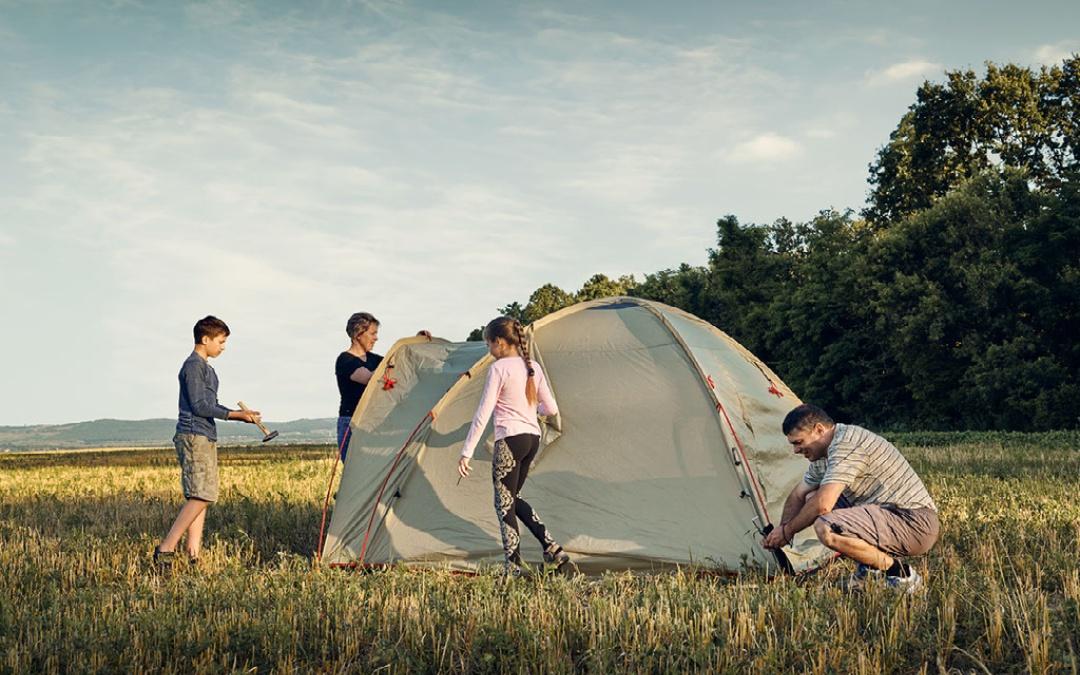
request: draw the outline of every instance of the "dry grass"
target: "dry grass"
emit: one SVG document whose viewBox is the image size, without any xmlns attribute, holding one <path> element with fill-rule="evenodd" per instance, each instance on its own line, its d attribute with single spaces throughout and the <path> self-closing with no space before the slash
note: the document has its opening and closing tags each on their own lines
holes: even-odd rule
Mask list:
<svg viewBox="0 0 1080 675">
<path fill-rule="evenodd" d="M 843 672 L 1076 672 L 1080 630 L 1080 452 L 1077 434 L 1009 436 L 908 434 L 897 437 L 942 507 L 943 541 L 918 564 L 929 579 L 927 591 L 901 598 L 882 588 L 847 596 L 836 582 L 850 570 L 841 563 L 807 579 L 711 578 L 688 572 L 651 577 L 551 578 L 502 584 L 494 576 L 462 577 L 442 572 L 393 571 L 366 575 L 314 568 L 310 565 L 331 450 L 315 446 L 227 449 L 222 452 L 222 501 L 210 511 L 206 554 L 200 568 L 157 575 L 148 566 L 148 553 L 179 507 L 178 474 L 171 450 L 0 456 L 0 671 L 323 672 L 505 671 L 522 672 L 614 671 Z"/>
</svg>

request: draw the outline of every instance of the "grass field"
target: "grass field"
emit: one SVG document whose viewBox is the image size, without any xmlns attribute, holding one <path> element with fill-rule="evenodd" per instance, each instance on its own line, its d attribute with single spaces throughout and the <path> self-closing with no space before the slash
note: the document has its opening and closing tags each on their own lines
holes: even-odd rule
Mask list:
<svg viewBox="0 0 1080 675">
<path fill-rule="evenodd" d="M 493 576 L 462 577 L 443 572 L 392 571 L 365 575 L 313 567 L 310 562 L 330 463 L 328 447 L 225 448 L 222 452 L 222 501 L 208 512 L 206 551 L 199 568 L 157 575 L 148 564 L 149 553 L 179 508 L 178 472 L 171 449 L 0 456 L 0 671 L 325 672 L 507 671 L 516 672 L 706 671 L 757 672 L 1077 672 L 1080 658 L 1080 434 L 901 434 L 893 436 L 928 484 L 942 512 L 942 541 L 917 567 L 929 578 L 926 591 L 907 598 L 881 588 L 850 596 L 837 583 L 851 568 L 842 562 L 806 579 L 717 578 L 681 573 L 644 577 L 614 574 L 597 579 L 545 578 L 502 584 Z"/>
</svg>

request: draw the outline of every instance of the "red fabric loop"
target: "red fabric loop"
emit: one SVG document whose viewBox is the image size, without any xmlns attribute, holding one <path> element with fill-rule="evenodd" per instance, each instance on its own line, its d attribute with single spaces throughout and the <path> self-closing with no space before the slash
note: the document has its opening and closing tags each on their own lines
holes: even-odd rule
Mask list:
<svg viewBox="0 0 1080 675">
<path fill-rule="evenodd" d="M 774 383 L 770 382 L 769 393 L 773 394 L 780 398 L 782 398 L 784 395 L 775 385 Z"/>
<path fill-rule="evenodd" d="M 382 389 L 385 391 L 393 389 L 397 381 L 390 377 L 392 371 L 394 367 L 393 363 L 388 364 L 382 380 L 383 384 Z"/>
<path fill-rule="evenodd" d="M 715 389 L 715 384 L 713 378 L 709 374 L 706 379 L 710 387 L 710 388 Z"/>
</svg>

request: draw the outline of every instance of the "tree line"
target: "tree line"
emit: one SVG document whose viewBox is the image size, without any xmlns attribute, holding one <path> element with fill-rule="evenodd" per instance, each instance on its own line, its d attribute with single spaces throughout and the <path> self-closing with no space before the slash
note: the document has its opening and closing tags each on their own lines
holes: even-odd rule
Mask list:
<svg viewBox="0 0 1080 675">
<path fill-rule="evenodd" d="M 1074 406 L 1080 398 L 1080 111 L 1080 54 L 1040 70 L 988 63 L 982 77 L 970 70 L 947 72 L 943 84 L 926 81 L 869 168 L 869 199 L 863 212 L 825 210 L 808 222 L 741 223 L 731 214 L 717 221 L 716 243 L 703 266 L 685 264 L 636 278 L 593 275 L 574 293 L 548 283 L 533 292 L 526 303 L 512 302 L 498 311 L 528 323 L 578 301 L 622 294 L 655 300 L 684 309 L 719 327 L 768 363 L 805 400 L 824 406 L 842 419 L 888 428 L 1041 430 L 1080 427 L 1080 416 Z"/>
</svg>

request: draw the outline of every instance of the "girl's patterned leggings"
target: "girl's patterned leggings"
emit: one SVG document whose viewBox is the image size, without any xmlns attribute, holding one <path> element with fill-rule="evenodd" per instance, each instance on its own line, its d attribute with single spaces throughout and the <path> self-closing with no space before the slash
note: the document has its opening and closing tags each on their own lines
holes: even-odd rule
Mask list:
<svg viewBox="0 0 1080 675">
<path fill-rule="evenodd" d="M 521 563 L 518 522 L 519 518 L 546 550 L 555 544 L 546 527 L 532 507 L 518 495 L 527 477 L 530 466 L 539 448 L 539 436 L 530 434 L 520 434 L 496 441 L 492 466 L 494 490 L 494 503 L 499 522 L 507 568 Z"/>
</svg>

